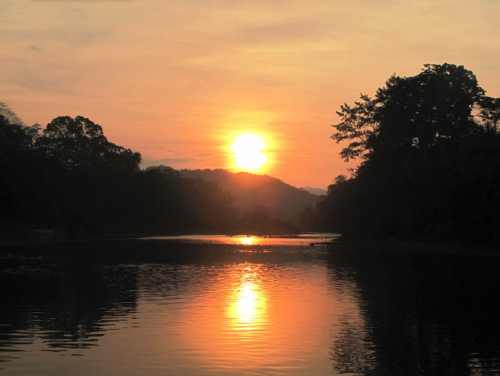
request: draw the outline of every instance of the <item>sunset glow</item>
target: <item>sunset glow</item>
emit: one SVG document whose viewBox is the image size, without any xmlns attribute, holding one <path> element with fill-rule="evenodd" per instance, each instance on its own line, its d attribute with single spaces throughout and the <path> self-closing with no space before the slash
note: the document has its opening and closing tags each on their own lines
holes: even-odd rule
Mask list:
<svg viewBox="0 0 500 376">
<path fill-rule="evenodd" d="M 266 144 L 263 139 L 263 138 L 255 134 L 246 133 L 237 137 L 231 147 L 232 152 L 234 153 L 235 163 L 235 167 L 247 170 L 255 170 L 260 168 L 267 160 L 267 156 L 261 151 L 266 148 Z"/>
<path fill-rule="evenodd" d="M 454 63 L 473 71 L 492 97 L 500 96 L 498 74 L 500 55 L 498 44 L 500 1 L 408 2 L 296 1 L 279 2 L 177 1 L 16 1 L 0 0 L 0 57 L 0 101 L 7 103 L 28 126 L 38 122 L 42 127 L 58 116 L 84 116 L 101 125 L 109 141 L 142 154 L 141 168 L 162 164 L 177 169 L 240 169 L 276 177 L 293 186 L 327 188 L 334 178 L 360 162 L 344 163 L 338 155 L 343 146 L 330 139 L 340 106 L 357 100 L 361 91 L 371 96 L 394 73 L 402 77 L 418 74 L 424 63 Z M 263 138 L 267 147 L 248 154 L 230 149 L 234 141 L 243 132 L 254 133 Z"/>
<path fill-rule="evenodd" d="M 493 305 L 500 285 L 500 21 L 500 0 L 395 1 L 391 0 L 293 0 L 279 1 L 189 0 L 0 0 L 0 272 L 2 304 L 0 311 L 0 374 L 58 376 L 65 374 L 121 376 L 145 375 L 228 376 L 380 375 L 410 374 L 500 374 L 500 310 Z"/>
</svg>

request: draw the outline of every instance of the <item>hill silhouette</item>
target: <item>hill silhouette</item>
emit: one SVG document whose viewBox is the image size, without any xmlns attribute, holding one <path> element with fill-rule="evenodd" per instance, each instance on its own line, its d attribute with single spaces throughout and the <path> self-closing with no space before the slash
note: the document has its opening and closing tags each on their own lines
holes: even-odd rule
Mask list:
<svg viewBox="0 0 500 376">
<path fill-rule="evenodd" d="M 304 187 L 301 188 L 303 189 L 318 196 L 325 195 L 327 194 L 327 190 L 326 189 L 316 188 L 308 186 Z"/>
<path fill-rule="evenodd" d="M 188 170 L 184 169 L 179 171 L 184 177 L 193 178 L 201 178 L 206 181 L 215 181 L 219 187 L 229 192 L 235 198 L 234 205 L 242 212 L 256 212 L 265 213 L 271 216 L 279 219 L 297 224 L 299 219 L 299 214 L 306 206 L 315 206 L 318 198 L 319 197 L 303 189 L 294 187 L 276 178 L 266 175 L 253 174 L 246 172 L 235 173 L 222 169 Z"/>
</svg>

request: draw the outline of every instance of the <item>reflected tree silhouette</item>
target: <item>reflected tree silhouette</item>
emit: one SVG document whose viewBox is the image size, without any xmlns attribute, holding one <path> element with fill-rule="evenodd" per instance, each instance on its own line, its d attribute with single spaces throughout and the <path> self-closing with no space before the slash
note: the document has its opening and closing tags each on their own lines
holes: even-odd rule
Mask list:
<svg viewBox="0 0 500 376">
<path fill-rule="evenodd" d="M 500 328 L 497 318 L 500 312 L 496 302 L 500 294 L 500 276 L 495 272 L 500 264 L 498 259 L 475 257 L 466 258 L 447 254 L 421 254 L 404 251 L 397 252 L 366 250 L 339 251 L 329 255 L 329 266 L 333 272 L 333 286 L 339 287 L 339 280 L 357 284 L 353 294 L 356 298 L 361 318 L 353 320 L 345 313 L 341 320 L 342 326 L 332 345 L 333 368 L 340 373 L 351 373 L 367 375 L 400 375 L 405 374 L 444 375 L 494 374 L 499 370 L 500 350 L 495 345 Z M 344 273 L 350 268 L 353 273 Z"/>
<path fill-rule="evenodd" d="M 19 352 L 31 347 L 66 354 L 86 355 L 87 349 L 99 345 L 99 338 L 107 334 L 114 324 L 135 317 L 140 293 L 141 303 L 167 304 L 192 296 L 204 297 L 210 289 L 229 282 L 234 287 L 227 302 L 235 304 L 236 312 L 244 316 L 231 315 L 239 325 L 255 313 L 253 310 L 237 312 L 239 297 L 246 308 L 256 309 L 257 297 L 252 289 L 245 290 L 247 279 L 266 275 L 265 271 L 274 265 L 276 268 L 325 261 L 329 270 L 327 282 L 334 291 L 338 326 L 332 329 L 330 360 L 335 374 L 388 375 L 478 375 L 498 374 L 500 354 L 497 335 L 500 331 L 498 304 L 500 277 L 496 272 L 500 265 L 499 259 L 400 250 L 398 252 L 340 245 L 326 252 L 311 253 L 311 249 L 293 249 L 293 252 L 266 247 L 267 252 L 258 252 L 264 248 L 257 246 L 229 244 L 177 243 L 151 240 L 56 242 L 46 245 L 0 248 L 0 361 L 6 362 L 22 355 Z M 184 322 L 190 330 L 189 321 L 185 322 L 182 310 L 173 312 L 170 317 Z M 221 327 L 207 321 L 204 328 L 216 334 Z M 267 300 L 272 314 L 272 293 Z M 252 333 L 261 341 L 263 340 L 258 330 Z M 267 276 L 273 280 L 282 275 L 279 273 Z M 198 301 L 199 307 L 205 307 L 206 301 Z M 208 354 L 212 343 L 206 342 Z M 197 341 L 197 332 L 191 338 Z M 284 306 L 287 313 L 291 307 Z"/>
<path fill-rule="evenodd" d="M 16 345 L 31 344 L 39 338 L 50 351 L 79 350 L 98 345 L 97 339 L 107 333 L 107 325 L 132 318 L 136 311 L 139 288 L 147 296 L 169 298 L 182 295 L 189 289 L 201 289 L 211 275 L 212 265 L 238 264 L 246 262 L 254 262 L 271 264 L 288 262 L 307 261 L 310 257 L 309 253 L 264 252 L 261 246 L 245 246 L 253 252 L 241 252 L 241 245 L 222 244 L 207 248 L 206 244 L 157 241 L 102 241 L 88 242 L 58 242 L 28 246 L 0 247 L 0 350 L 11 353 L 16 352 Z M 187 273 L 194 276 L 188 282 L 183 276 Z M 3 355 L 0 361 L 8 360 L 9 356 Z M 198 273 L 196 279 L 193 273 Z"/>
<path fill-rule="evenodd" d="M 43 252 L 43 247 L 36 247 L 29 249 L 16 247 L 10 251 L 2 250 L 0 260 L 2 271 L 0 275 L 0 331 L 0 347 L 10 351 L 18 345 L 30 343 L 39 338 L 50 351 L 62 351 L 72 349 L 83 349 L 97 345 L 97 340 L 106 330 L 105 325 L 112 324 L 125 319 L 135 313 L 137 297 L 137 267 L 133 265 L 96 264 L 83 259 L 77 254 L 66 254 L 50 252 Z M 65 250 L 72 252 L 71 248 Z"/>
<path fill-rule="evenodd" d="M 363 319 L 353 319 L 349 313 L 344 313 L 340 321 L 341 328 L 338 333 L 338 338 L 335 339 L 332 346 L 331 357 L 333 363 L 333 367 L 339 374 L 362 374 L 369 373 L 372 368 L 376 360 L 375 353 L 373 349 L 373 345 L 369 339 L 369 335 L 370 331 L 366 328 L 366 324 Z"/>
</svg>

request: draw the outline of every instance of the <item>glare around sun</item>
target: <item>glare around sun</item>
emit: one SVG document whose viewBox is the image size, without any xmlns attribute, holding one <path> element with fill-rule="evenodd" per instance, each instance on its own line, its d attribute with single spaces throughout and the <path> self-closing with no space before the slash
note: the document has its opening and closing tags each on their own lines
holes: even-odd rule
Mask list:
<svg viewBox="0 0 500 376">
<path fill-rule="evenodd" d="M 261 151 L 267 147 L 263 139 L 263 138 L 255 134 L 245 133 L 235 138 L 235 139 L 231 149 L 235 158 L 235 167 L 250 170 L 255 170 L 261 167 L 267 160 L 266 154 Z"/>
</svg>

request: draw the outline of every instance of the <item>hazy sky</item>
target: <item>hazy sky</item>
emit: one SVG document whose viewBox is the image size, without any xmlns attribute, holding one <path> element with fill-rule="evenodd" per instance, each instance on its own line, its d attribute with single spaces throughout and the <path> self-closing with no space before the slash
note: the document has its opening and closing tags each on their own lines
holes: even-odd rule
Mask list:
<svg viewBox="0 0 500 376">
<path fill-rule="evenodd" d="M 230 148 L 235 136 L 242 132 L 258 133 L 266 140 L 268 164 L 257 173 L 267 173 L 293 185 L 326 188 L 338 174 L 345 173 L 348 166 L 338 156 L 340 146 L 330 139 L 340 104 L 357 100 L 361 92 L 372 94 L 394 73 L 403 76 L 417 75 L 425 63 L 454 63 L 473 71 L 489 96 L 500 97 L 500 0 L 407 1 L 299 0 L 276 1 L 200 0 L 0 0 L 0 100 L 6 103 L 29 125 L 37 122 L 44 126 L 57 116 L 84 116 L 101 125 L 109 141 L 142 153 L 144 166 L 162 163 L 177 168 L 235 168 Z"/>
</svg>

